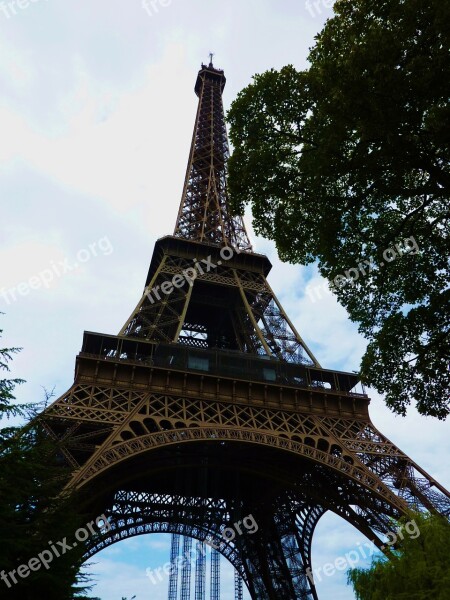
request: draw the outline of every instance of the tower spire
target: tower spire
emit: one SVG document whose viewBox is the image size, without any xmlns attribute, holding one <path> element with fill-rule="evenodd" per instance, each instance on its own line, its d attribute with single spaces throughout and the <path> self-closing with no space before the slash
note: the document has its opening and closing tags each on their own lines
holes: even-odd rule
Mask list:
<svg viewBox="0 0 450 600">
<path fill-rule="evenodd" d="M 223 106 L 222 95 L 226 80 L 224 71 L 214 68 L 212 61 L 214 55 L 210 52 L 210 62 L 208 66 L 202 64 L 195 86 L 195 92 L 199 98 L 198 108 L 181 202 L 175 227 L 174 236 L 190 240 L 215 244 L 221 246 L 232 246 L 240 250 L 251 250 L 251 245 L 241 216 L 231 216 L 227 188 L 227 163 L 229 156 L 229 148 Z"/>
</svg>

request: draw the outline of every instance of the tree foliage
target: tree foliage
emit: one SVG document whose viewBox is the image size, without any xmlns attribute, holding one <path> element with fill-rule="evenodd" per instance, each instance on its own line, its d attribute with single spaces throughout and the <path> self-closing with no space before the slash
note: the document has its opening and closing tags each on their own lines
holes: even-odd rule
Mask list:
<svg viewBox="0 0 450 600">
<path fill-rule="evenodd" d="M 326 23 L 309 55 L 310 69 L 301 72 L 290 66 L 255 76 L 252 84 L 241 91 L 229 110 L 230 136 L 235 149 L 229 165 L 229 184 L 232 203 L 236 211 L 242 213 L 246 204 L 252 204 L 255 232 L 275 241 L 281 260 L 307 264 L 317 261 L 320 273 L 327 279 L 338 299 L 369 343 L 361 365 L 362 380 L 386 395 L 387 405 L 402 415 L 413 398 L 420 413 L 445 418 L 449 412 L 450 355 L 449 322 L 450 294 L 449 278 L 450 104 L 450 63 L 448 53 L 450 45 L 450 3 L 439 0 L 337 0 L 334 17 Z"/>
<path fill-rule="evenodd" d="M 72 600 L 77 593 L 89 588 L 77 585 L 88 581 L 88 577 L 80 572 L 84 552 L 82 544 L 55 559 L 46 570 L 43 566 L 24 578 L 17 576 L 18 566 L 24 565 L 50 547 L 49 541 L 56 545 L 65 538 L 69 539 L 79 527 L 86 523 L 85 517 L 80 514 L 76 499 L 71 493 L 62 497 L 61 492 L 69 475 L 67 468 L 63 465 L 57 443 L 49 438 L 37 417 L 37 405 L 14 405 L 14 387 L 24 381 L 22 379 L 0 379 L 0 422 L 4 417 L 21 416 L 28 421 L 23 425 L 0 428 L 0 540 L 0 570 L 8 582 L 0 579 L 0 597 L 5 600 L 35 600 L 40 597 L 49 600 Z M 0 352 L 0 370 L 9 371 L 9 364 L 18 348 L 2 348 Z M 8 574 L 15 570 L 16 583 Z"/>
<path fill-rule="evenodd" d="M 13 417 L 23 416 L 26 408 L 12 404 L 12 402 L 15 398 L 12 392 L 16 386 L 24 383 L 24 380 L 17 378 L 12 379 L 6 378 L 0 378 L 0 416 L 8 418 Z M 9 372 L 9 362 L 13 360 L 13 355 L 20 351 L 20 348 L 0 348 L 0 371 Z M 0 330 L 0 338 L 2 333 L 3 330 Z"/>
<path fill-rule="evenodd" d="M 429 598 L 436 600 L 447 600 L 450 592 L 450 563 L 448 559 L 450 551 L 450 524 L 444 517 L 428 515 L 415 515 L 414 520 L 420 535 L 414 538 L 409 536 L 404 523 L 400 528 L 403 537 L 397 549 L 392 551 L 388 557 L 378 557 L 374 559 L 370 569 L 351 569 L 348 574 L 348 580 L 353 586 L 357 600 L 425 600 Z"/>
</svg>

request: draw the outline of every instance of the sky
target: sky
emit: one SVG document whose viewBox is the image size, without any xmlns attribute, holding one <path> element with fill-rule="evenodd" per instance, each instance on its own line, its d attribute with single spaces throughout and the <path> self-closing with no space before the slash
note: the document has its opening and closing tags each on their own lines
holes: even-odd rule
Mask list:
<svg viewBox="0 0 450 600">
<path fill-rule="evenodd" d="M 307 67 L 307 52 L 331 11 L 331 0 L 221 0 L 64 0 L 0 0 L 0 312 L 0 328 L 4 330 L 2 344 L 24 348 L 14 361 L 12 374 L 27 380 L 17 391 L 19 401 L 42 401 L 45 387 L 60 397 L 73 383 L 74 359 L 80 349 L 84 330 L 117 334 L 142 294 L 154 243 L 158 237 L 172 233 L 182 191 L 197 102 L 193 89 L 200 62 L 207 62 L 209 51 L 215 52 L 214 65 L 225 70 L 227 84 L 224 94 L 225 109 L 255 73 L 292 64 L 299 69 Z M 250 214 L 245 219 L 256 251 L 268 255 L 274 267 L 268 279 L 294 323 L 323 366 L 334 369 L 357 370 L 366 343 L 331 294 L 311 298 L 305 289 L 323 284 L 315 268 L 281 264 L 270 242 L 253 236 Z M 169 558 L 170 537 L 154 535 L 135 538 L 116 544 L 93 558 L 97 584 L 92 593 L 104 600 L 119 600 L 136 594 L 136 600 L 167 598 L 167 580 L 153 586 L 144 569 L 161 567 Z M 445 459 L 450 447 L 448 424 L 419 416 L 412 407 L 405 418 L 392 415 L 376 392 L 370 391 L 372 420 L 381 431 L 446 487 L 450 487 L 450 467 Z M 313 547 L 313 567 L 319 567 L 361 547 L 365 540 L 356 530 L 333 515 L 326 514 L 318 524 Z M 318 589 L 321 599 L 350 600 L 354 597 L 343 570 L 320 578 Z M 222 563 L 223 598 L 232 598 L 232 570 Z"/>
</svg>

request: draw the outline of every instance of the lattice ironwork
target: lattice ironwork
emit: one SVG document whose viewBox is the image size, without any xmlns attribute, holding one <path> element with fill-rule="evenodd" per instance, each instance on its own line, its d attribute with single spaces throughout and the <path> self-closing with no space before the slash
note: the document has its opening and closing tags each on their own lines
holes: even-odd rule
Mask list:
<svg viewBox="0 0 450 600">
<path fill-rule="evenodd" d="M 166 446 L 211 439 L 231 440 L 277 447 L 326 465 L 365 485 L 369 489 L 400 509 L 407 504 L 426 509 L 434 508 L 441 512 L 449 511 L 449 501 L 445 491 L 369 422 L 362 420 L 322 417 L 296 411 L 262 408 L 250 405 L 223 405 L 222 401 L 194 398 L 144 393 L 140 394 L 109 388 L 79 386 L 68 396 L 53 404 L 47 412 L 48 426 L 59 417 L 69 417 L 80 421 L 84 418 L 91 428 L 95 422 L 102 423 L 101 434 L 90 433 L 93 442 L 108 438 L 108 443 L 95 451 L 87 461 L 85 456 L 96 447 L 95 443 L 80 445 L 80 434 L 83 440 L 89 439 L 83 428 L 71 429 L 71 435 L 64 430 L 65 450 L 75 463 L 85 461 L 82 469 L 78 469 L 73 483 L 84 484 L 115 464 L 140 453 Z M 114 430 L 104 427 L 105 422 L 116 423 Z M 85 406 L 79 411 L 80 404 Z"/>
<path fill-rule="evenodd" d="M 274 357 L 291 362 L 319 366 L 318 362 L 297 331 L 268 283 L 257 255 L 252 255 L 256 261 L 256 271 L 241 268 L 239 255 L 226 261 L 220 259 L 220 250 L 201 244 L 180 248 L 166 237 L 161 261 L 152 273 L 141 299 L 119 334 L 157 342 L 180 343 L 200 348 L 218 348 Z M 161 290 L 171 290 L 167 294 Z"/>
<path fill-rule="evenodd" d="M 229 150 L 222 98 L 222 94 L 226 81 L 223 71 L 215 69 L 211 62 L 209 66 L 203 65 L 198 75 L 195 90 L 199 98 L 198 109 L 181 203 L 174 234 L 175 236 L 207 243 L 234 247 L 244 250 L 251 250 L 251 245 L 242 218 L 230 214 L 227 190 L 227 162 L 229 155 Z"/>
<path fill-rule="evenodd" d="M 200 70 L 196 87 L 199 104 L 183 195 L 173 239 L 180 238 L 195 245 L 181 245 L 167 238 L 157 247 L 144 294 L 119 334 L 160 342 L 179 343 L 199 348 L 220 348 L 276 357 L 287 361 L 320 366 L 289 319 L 264 277 L 270 268 L 268 260 L 253 254 L 242 218 L 230 216 L 226 186 L 226 166 L 229 153 L 222 99 L 222 92 L 225 81 L 223 73 L 210 66 Z M 246 254 L 253 257 L 254 266 L 250 269 Z"/>
</svg>

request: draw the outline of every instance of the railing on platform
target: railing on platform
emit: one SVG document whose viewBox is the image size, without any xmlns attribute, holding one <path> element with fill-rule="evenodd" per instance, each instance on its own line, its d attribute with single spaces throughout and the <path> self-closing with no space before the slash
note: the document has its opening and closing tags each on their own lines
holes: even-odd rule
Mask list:
<svg viewBox="0 0 450 600">
<path fill-rule="evenodd" d="M 284 361 L 264 355 L 258 356 L 230 350 L 216 349 L 199 349 L 183 345 L 148 342 L 134 338 L 105 335 L 85 332 L 81 356 L 105 360 L 118 361 L 182 371 L 200 373 L 225 377 L 312 389 L 321 389 L 348 395 L 366 397 L 365 391 L 356 374 L 322 369 Z"/>
</svg>

